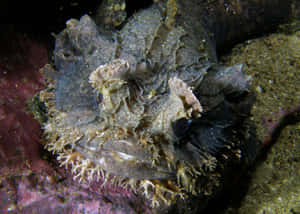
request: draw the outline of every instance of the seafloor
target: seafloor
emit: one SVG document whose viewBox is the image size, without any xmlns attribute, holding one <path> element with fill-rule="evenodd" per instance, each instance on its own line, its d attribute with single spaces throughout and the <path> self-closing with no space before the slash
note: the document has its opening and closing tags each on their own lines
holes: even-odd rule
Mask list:
<svg viewBox="0 0 300 214">
<path fill-rule="evenodd" d="M 251 87 L 256 95 L 256 101 L 252 110 L 252 116 L 251 120 L 255 121 L 258 136 L 264 143 L 266 148 L 256 166 L 251 172 L 246 194 L 238 204 L 232 205 L 227 209 L 226 213 L 254 214 L 292 213 L 300 213 L 300 124 L 299 120 L 300 90 L 300 32 L 298 28 L 298 31 L 291 33 L 280 32 L 252 40 L 236 46 L 231 53 L 222 59 L 228 65 L 232 65 L 238 63 L 244 64 L 244 71 L 251 79 Z M 291 113 L 285 121 L 280 120 L 282 115 L 287 115 L 293 110 L 298 109 L 298 113 Z M 274 129 L 270 128 L 281 123 L 284 124 L 281 128 Z"/>
</svg>

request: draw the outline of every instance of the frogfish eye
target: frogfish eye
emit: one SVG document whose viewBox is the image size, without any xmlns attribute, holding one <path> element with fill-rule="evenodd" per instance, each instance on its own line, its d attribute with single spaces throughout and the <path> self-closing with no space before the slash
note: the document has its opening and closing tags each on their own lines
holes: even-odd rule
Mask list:
<svg viewBox="0 0 300 214">
<path fill-rule="evenodd" d="M 176 137 L 180 139 L 185 136 L 185 135 L 190 127 L 192 121 L 191 119 L 181 118 L 179 119 L 174 122 L 172 122 L 172 126 L 173 132 Z"/>
</svg>

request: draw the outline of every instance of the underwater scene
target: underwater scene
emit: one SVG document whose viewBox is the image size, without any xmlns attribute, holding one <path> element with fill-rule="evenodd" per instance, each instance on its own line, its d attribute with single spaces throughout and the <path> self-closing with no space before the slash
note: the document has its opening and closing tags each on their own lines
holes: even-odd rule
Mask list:
<svg viewBox="0 0 300 214">
<path fill-rule="evenodd" d="M 0 213 L 29 213 L 140 214 L 172 213 L 199 214 L 209 213 L 224 214 L 300 214 L 300 2 L 296 0 L 283 1 L 277 0 L 144 0 L 139 1 L 121 0 L 73 1 L 31 3 L 20 3 L 17 9 L 13 2 L 3 1 L 0 5 L 2 16 L 7 22 L 3 24 L 0 38 Z"/>
</svg>

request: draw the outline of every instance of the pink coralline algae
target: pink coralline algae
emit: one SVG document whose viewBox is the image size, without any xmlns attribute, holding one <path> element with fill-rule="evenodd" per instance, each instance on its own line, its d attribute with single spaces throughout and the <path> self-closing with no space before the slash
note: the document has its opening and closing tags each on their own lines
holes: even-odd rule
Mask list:
<svg viewBox="0 0 300 214">
<path fill-rule="evenodd" d="M 38 173 L 42 170 L 52 169 L 47 163 L 40 158 L 40 140 L 41 130 L 39 124 L 26 109 L 26 105 L 27 99 L 31 98 L 35 93 L 43 88 L 44 82 L 42 76 L 38 71 L 40 67 L 44 65 L 48 59 L 47 52 L 45 46 L 19 36 L 13 36 L 8 42 L 1 41 L 0 70 L 0 161 L 0 172 L 1 198 L 0 207 L 2 211 L 7 211 L 18 205 L 16 200 L 18 197 L 18 185 L 15 181 L 15 178 L 29 175 L 32 171 Z"/>
<path fill-rule="evenodd" d="M 267 132 L 266 136 L 263 140 L 263 147 L 267 147 L 271 145 L 276 141 L 279 136 L 281 131 L 285 126 L 299 122 L 300 118 L 300 103 L 299 105 L 293 106 L 289 108 L 283 109 L 275 113 L 268 117 L 265 117 L 263 121 L 263 125 L 267 128 Z"/>
<path fill-rule="evenodd" d="M 23 165 L 27 159 L 27 163 L 34 164 L 39 153 L 37 146 L 40 138 L 41 131 L 38 123 L 26 109 L 26 101 L 42 88 L 44 83 L 42 76 L 38 71 L 40 67 L 44 65 L 47 61 L 47 54 L 45 46 L 20 37 L 10 41 L 8 45 L 12 43 L 15 45 L 11 49 L 4 53 L 1 53 L 0 66 L 0 117 L 1 165 L 3 165 L 1 171 L 6 168 Z M 5 51 L 5 45 L 1 44 L 2 51 Z"/>
</svg>

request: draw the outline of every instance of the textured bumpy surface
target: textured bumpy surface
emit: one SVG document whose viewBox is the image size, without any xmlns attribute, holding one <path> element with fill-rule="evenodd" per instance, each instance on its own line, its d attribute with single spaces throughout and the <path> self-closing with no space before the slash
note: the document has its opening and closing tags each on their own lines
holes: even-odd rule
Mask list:
<svg viewBox="0 0 300 214">
<path fill-rule="evenodd" d="M 44 69 L 48 79 L 48 87 L 40 93 L 41 100 L 45 102 L 50 117 L 44 126 L 47 143 L 46 148 L 56 154 L 60 164 L 71 168 L 75 179 L 84 182 L 99 180 L 104 186 L 108 183 L 143 195 L 150 200 L 153 207 L 166 207 L 177 201 L 181 203 L 190 203 L 195 197 L 203 199 L 203 203 L 192 207 L 196 210 L 206 205 L 206 199 L 215 194 L 221 184 L 220 180 L 225 171 L 227 165 L 240 162 L 242 151 L 246 144 L 245 134 L 240 131 L 250 107 L 245 100 L 244 94 L 247 90 L 247 82 L 241 70 L 241 65 L 225 68 L 215 65 L 216 55 L 207 33 L 199 23 L 193 23 L 194 10 L 184 16 L 176 17 L 182 8 L 174 1 L 168 1 L 164 11 L 156 5 L 141 11 L 130 18 L 120 31 L 112 32 L 111 36 L 100 34 L 93 20 L 87 14 L 79 20 L 72 19 L 67 22 L 67 28 L 56 37 L 55 60 L 56 71 L 48 67 Z M 181 14 L 185 12 L 183 8 Z"/>
</svg>

